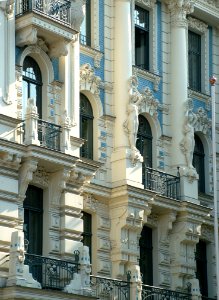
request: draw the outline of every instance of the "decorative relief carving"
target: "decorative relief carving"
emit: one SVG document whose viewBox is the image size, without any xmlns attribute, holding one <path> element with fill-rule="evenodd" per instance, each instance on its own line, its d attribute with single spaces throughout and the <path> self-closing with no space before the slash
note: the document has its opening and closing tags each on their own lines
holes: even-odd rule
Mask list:
<svg viewBox="0 0 219 300">
<path fill-rule="evenodd" d="M 71 170 L 63 168 L 65 169 L 58 171 L 54 174 L 52 176 L 49 183 L 50 183 L 50 186 L 49 186 L 51 194 L 51 200 L 52 204 L 57 205 L 59 205 L 62 192 L 65 190 L 67 181 L 69 180 L 70 176 L 70 171 Z"/>
<path fill-rule="evenodd" d="M 49 56 L 52 58 L 58 58 L 62 56 L 67 56 L 68 52 L 67 47 L 67 43 L 68 45 L 67 41 L 63 40 L 64 41 L 59 41 L 58 43 L 56 42 L 50 45 L 49 48 Z"/>
<path fill-rule="evenodd" d="M 46 171 L 45 172 L 45 168 L 41 166 L 39 166 L 36 171 L 35 171 L 33 175 L 33 179 L 32 181 L 37 184 L 43 187 L 48 187 L 49 179 L 49 177 Z"/>
<path fill-rule="evenodd" d="M 20 47 L 23 47 L 29 45 L 33 45 L 37 43 L 37 29 L 32 27 L 26 27 L 16 33 L 16 45 Z"/>
<path fill-rule="evenodd" d="M 93 196 L 89 194 L 85 194 L 83 200 L 83 205 L 84 209 L 89 210 L 93 212 L 96 212 L 98 207 L 98 202 Z"/>
<path fill-rule="evenodd" d="M 93 94 L 98 95 L 99 95 L 100 91 L 100 84 L 101 80 L 100 77 L 95 75 L 94 72 L 94 71 L 90 64 L 87 63 L 87 64 L 82 65 L 80 69 L 80 90 L 90 90 Z"/>
<path fill-rule="evenodd" d="M 5 0 L 1 1 L 0 2 L 0 9 L 4 11 L 6 15 L 8 15 L 13 14 L 14 10 L 14 6 L 15 2 L 14 0 L 9 0 L 3 1 Z"/>
<path fill-rule="evenodd" d="M 32 181 L 33 177 L 33 173 L 36 171 L 37 167 L 37 162 L 33 160 L 27 160 L 23 162 L 21 167 L 19 171 L 19 197 L 22 199 L 26 198 L 25 197 L 26 191 L 29 184 Z"/>
<path fill-rule="evenodd" d="M 136 0 L 135 2 L 139 4 L 142 4 L 148 8 L 152 9 L 155 5 L 156 1 L 157 0 Z"/>
<path fill-rule="evenodd" d="M 214 232 L 213 228 L 210 228 L 212 227 L 206 225 L 202 225 L 201 228 L 201 237 L 206 240 L 214 243 Z"/>
<path fill-rule="evenodd" d="M 167 1 L 168 7 L 171 13 L 171 21 L 173 26 L 186 27 L 187 27 L 187 21 L 186 16 L 187 14 L 191 14 L 194 10 L 194 5 L 195 1 L 185 0 L 169 0 L 171 1 Z"/>
<path fill-rule="evenodd" d="M 206 33 L 208 26 L 207 24 L 201 21 L 190 16 L 188 18 L 188 26 L 193 29 L 194 29 L 199 32 L 203 34 Z"/>
<path fill-rule="evenodd" d="M 102 59 L 103 55 L 103 53 L 99 52 L 98 51 L 94 57 L 94 67 L 96 68 L 100 68 L 100 63 Z"/>
</svg>

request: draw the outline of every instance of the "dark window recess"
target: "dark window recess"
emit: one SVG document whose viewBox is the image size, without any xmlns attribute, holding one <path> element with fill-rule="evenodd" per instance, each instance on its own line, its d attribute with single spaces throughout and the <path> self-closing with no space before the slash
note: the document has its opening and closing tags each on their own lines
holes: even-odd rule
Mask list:
<svg viewBox="0 0 219 300">
<path fill-rule="evenodd" d="M 194 136 L 195 142 L 195 144 L 193 156 L 193 165 L 195 168 L 199 176 L 198 185 L 198 191 L 204 193 L 205 193 L 205 157 L 204 148 L 201 139 L 196 135 Z"/>
<path fill-rule="evenodd" d="M 188 54 L 189 74 L 189 88 L 201 92 L 201 36 L 189 30 L 188 35 Z"/>
<path fill-rule="evenodd" d="M 80 36 L 80 40 L 81 44 L 89 46 L 91 46 L 91 5 L 90 0 L 86 0 L 85 11 L 85 17 L 81 26 Z"/>
<path fill-rule="evenodd" d="M 140 254 L 139 264 L 140 266 L 140 271 L 142 275 L 142 280 L 144 284 L 153 285 L 153 252 L 152 233 L 152 229 L 146 226 L 144 226 L 142 230 L 140 240 L 139 238 Z"/>
<path fill-rule="evenodd" d="M 83 232 L 82 237 L 83 235 L 83 239 L 82 241 L 84 246 L 88 246 L 89 248 L 90 255 L 90 259 L 91 261 L 92 251 L 92 215 L 88 213 L 84 212 L 83 213 Z"/>
<path fill-rule="evenodd" d="M 85 141 L 81 148 L 81 156 L 86 158 L 93 159 L 93 113 L 91 105 L 89 101 L 85 95 L 81 94 L 80 95 L 80 137 L 84 139 L 85 139 Z"/>
<path fill-rule="evenodd" d="M 208 296 L 208 290 L 207 271 L 207 246 L 205 242 L 200 240 L 197 244 L 196 247 L 196 251 L 195 255 L 196 261 L 196 277 L 199 281 L 200 289 L 202 296 Z"/>
<path fill-rule="evenodd" d="M 31 57 L 27 56 L 24 61 L 23 66 L 23 93 L 24 101 L 28 102 L 27 101 L 28 98 L 32 98 L 36 99 L 36 105 L 38 109 L 39 118 L 42 119 L 42 84 L 43 86 L 41 72 L 39 67 L 35 60 Z"/>
<path fill-rule="evenodd" d="M 145 168 L 148 167 L 152 168 L 152 134 L 150 125 L 146 118 L 141 115 L 138 116 L 139 122 L 139 124 L 137 137 L 136 146 L 139 151 L 143 157 L 142 172 L 142 181 L 144 184 L 145 180 Z"/>
<path fill-rule="evenodd" d="M 134 18 L 135 22 L 135 65 L 143 69 L 149 70 L 149 11 L 146 10 L 138 6 L 135 6 Z"/>
<path fill-rule="evenodd" d="M 29 185 L 26 193 L 26 197 L 23 204 L 24 210 L 24 221 L 23 228 L 25 237 L 28 241 L 29 242 L 27 252 L 31 254 L 43 255 L 42 254 L 42 250 L 43 228 L 43 190 L 37 187 Z"/>
</svg>

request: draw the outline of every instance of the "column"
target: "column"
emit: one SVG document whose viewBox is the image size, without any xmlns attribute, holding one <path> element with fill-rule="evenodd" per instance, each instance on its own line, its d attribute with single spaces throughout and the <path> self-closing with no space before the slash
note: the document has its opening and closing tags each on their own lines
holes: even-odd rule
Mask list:
<svg viewBox="0 0 219 300">
<path fill-rule="evenodd" d="M 184 0 L 182 1 L 174 0 L 169 2 L 169 8 L 171 16 L 171 44 L 170 67 L 170 87 L 171 109 L 172 117 L 171 115 L 172 131 L 172 153 L 171 158 L 172 168 L 176 171 L 178 166 L 180 167 L 181 181 L 181 191 L 182 199 L 184 199 L 195 202 L 198 197 L 197 184 L 197 174 L 195 170 L 192 166 L 192 161 L 194 146 L 194 129 L 188 113 L 192 113 L 190 109 L 187 108 L 188 102 L 188 93 L 187 91 L 188 77 L 187 46 L 187 29 L 188 31 L 186 15 L 192 12 L 193 8 L 192 1 Z"/>
<path fill-rule="evenodd" d="M 0 1 L 0 34 L 3 47 L 0 47 L 0 68 L 1 72 L 0 77 L 0 97 L 1 113 L 12 116 L 12 117 L 16 117 L 15 87 L 15 26 L 14 5 L 13 1 L 7 2 L 9 1 Z M 8 110 L 8 105 L 12 105 L 13 103 L 13 107 L 11 106 Z"/>
<path fill-rule="evenodd" d="M 131 9 L 130 0 L 115 0 L 114 14 L 115 16 L 114 27 L 114 102 L 116 119 L 115 120 L 114 143 L 114 151 L 111 158 L 112 166 L 112 180 L 115 186 L 117 185 L 129 183 L 130 185 L 141 186 L 141 164 L 137 163 L 133 165 L 130 158 L 131 154 L 128 137 L 124 129 L 124 124 L 128 117 L 127 111 L 130 98 L 130 89 L 129 85 L 132 74 L 132 46 L 131 23 Z"/>
</svg>

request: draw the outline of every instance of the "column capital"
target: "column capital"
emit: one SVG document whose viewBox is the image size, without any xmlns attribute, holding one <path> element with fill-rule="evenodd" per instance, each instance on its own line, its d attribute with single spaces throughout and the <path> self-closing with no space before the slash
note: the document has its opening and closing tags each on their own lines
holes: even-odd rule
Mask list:
<svg viewBox="0 0 219 300">
<path fill-rule="evenodd" d="M 169 10 L 171 14 L 171 20 L 172 26 L 179 27 L 187 27 L 187 20 L 186 18 L 187 14 L 193 13 L 195 0 L 189 1 L 191 0 L 167 0 L 166 2 L 168 6 Z"/>
</svg>

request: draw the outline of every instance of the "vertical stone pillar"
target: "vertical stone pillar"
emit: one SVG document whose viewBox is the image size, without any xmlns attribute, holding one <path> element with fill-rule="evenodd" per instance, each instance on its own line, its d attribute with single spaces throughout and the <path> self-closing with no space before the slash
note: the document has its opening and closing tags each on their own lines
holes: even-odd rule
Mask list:
<svg viewBox="0 0 219 300">
<path fill-rule="evenodd" d="M 116 118 L 115 120 L 114 143 L 114 151 L 111 158 L 112 166 L 112 180 L 115 185 L 123 183 L 128 183 L 132 185 L 141 186 L 141 164 L 136 162 L 133 165 L 132 161 L 130 147 L 128 137 L 124 129 L 124 125 L 127 120 L 128 114 L 127 110 L 130 103 L 130 82 L 132 75 L 132 46 L 131 23 L 131 17 L 130 0 L 115 0 L 115 4 L 114 13 L 115 17 L 114 26 L 114 70 L 114 96 L 115 114 Z M 131 118 L 133 123 L 136 122 L 136 118 L 129 117 Z M 133 110 L 137 117 L 138 112 Z M 132 129 L 130 134 L 134 133 Z M 135 127 L 131 123 L 130 126 Z"/>
<path fill-rule="evenodd" d="M 25 144 L 31 144 L 40 145 L 40 143 L 38 139 L 38 118 L 37 107 L 35 103 L 35 100 L 31 98 L 29 98 L 28 101 L 26 113 L 25 118 Z"/>
<path fill-rule="evenodd" d="M 190 118 L 186 114 L 188 102 L 188 94 L 187 90 L 188 80 L 187 46 L 187 32 L 188 28 L 186 15 L 193 11 L 193 1 L 183 0 L 182 1 L 177 0 L 167 1 L 171 16 L 171 45 L 170 68 L 170 90 L 172 121 L 172 157 L 171 155 L 172 168 L 176 171 L 178 166 L 180 167 L 181 181 L 181 191 L 182 199 L 187 199 L 187 196 L 190 196 L 190 200 L 195 202 L 198 197 L 197 184 L 197 174 L 195 170 L 192 166 L 192 159 L 194 147 L 194 128 Z"/>
<path fill-rule="evenodd" d="M 10 249 L 9 266 L 9 273 L 7 282 L 7 286 L 23 286 L 40 289 L 41 287 L 40 283 L 33 279 L 32 275 L 29 271 L 29 267 L 28 265 L 24 265 L 25 256 L 24 243 L 24 234 L 23 232 L 15 231 L 16 232 L 12 232 Z"/>
<path fill-rule="evenodd" d="M 14 1 L 0 1 L 0 34 L 3 47 L 0 47 L 0 68 L 1 72 L 0 77 L 0 95 L 1 113 L 12 116 L 12 117 L 16 117 L 15 89 L 15 26 L 14 5 Z M 10 109 L 8 109 L 8 105 L 10 105 Z"/>
</svg>

